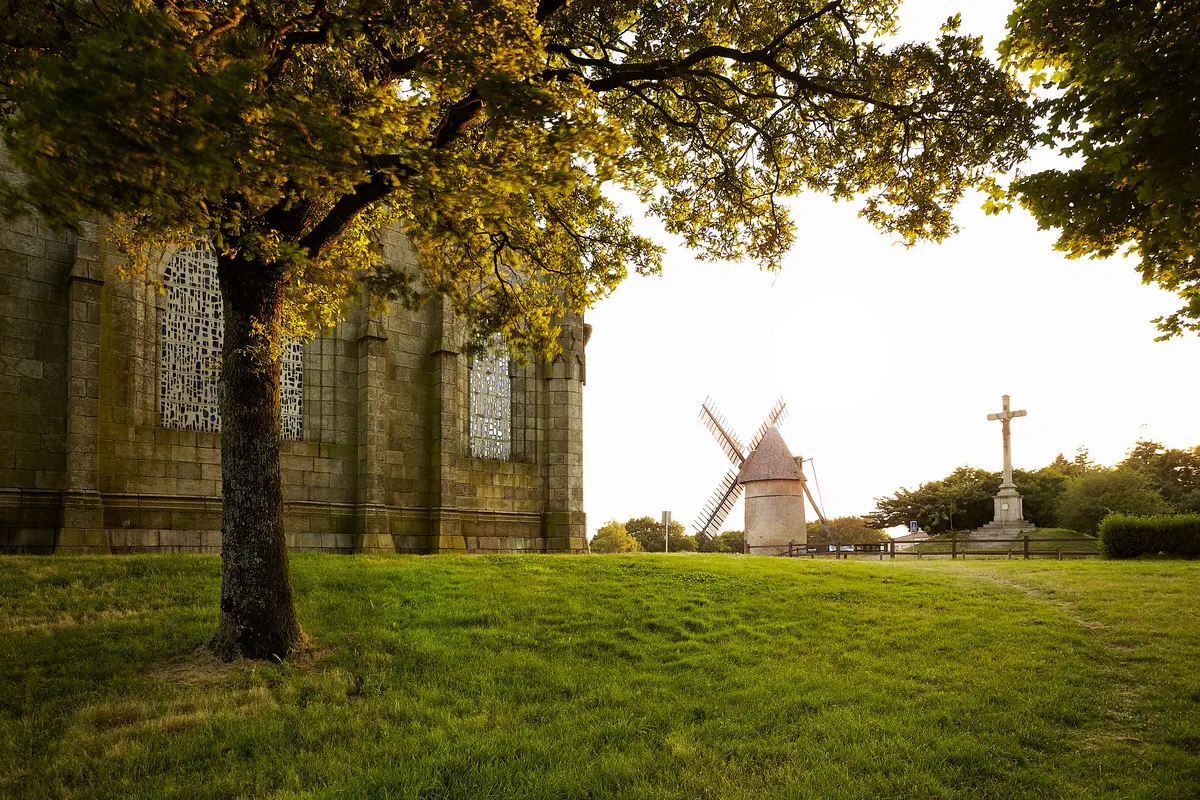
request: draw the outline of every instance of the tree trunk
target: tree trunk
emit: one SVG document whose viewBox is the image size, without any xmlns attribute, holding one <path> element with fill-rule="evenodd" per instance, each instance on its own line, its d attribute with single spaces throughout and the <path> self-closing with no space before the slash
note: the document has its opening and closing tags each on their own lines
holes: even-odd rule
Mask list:
<svg viewBox="0 0 1200 800">
<path fill-rule="evenodd" d="M 283 525 L 280 468 L 280 329 L 284 293 L 282 279 L 276 267 L 219 256 L 218 274 L 223 295 L 224 333 L 219 402 L 222 422 L 221 449 L 223 492 L 222 541 L 222 579 L 219 626 L 209 646 L 218 658 L 282 659 L 294 650 L 300 638 L 300 629 L 294 606 Z"/>
</svg>

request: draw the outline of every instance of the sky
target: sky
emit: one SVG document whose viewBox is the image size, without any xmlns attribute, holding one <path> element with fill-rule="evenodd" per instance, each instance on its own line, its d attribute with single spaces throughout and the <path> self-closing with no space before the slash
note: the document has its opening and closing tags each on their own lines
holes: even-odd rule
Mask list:
<svg viewBox="0 0 1200 800">
<path fill-rule="evenodd" d="M 961 464 L 999 471 L 1002 462 L 1000 424 L 987 421 L 1006 394 L 1029 415 L 1012 423 L 1014 467 L 1035 469 L 1085 446 L 1099 464 L 1119 462 L 1137 439 L 1150 438 L 1178 448 L 1200 444 L 1200 336 L 1157 343 L 1153 319 L 1180 306 L 1177 296 L 1141 283 L 1134 259 L 1069 260 L 1053 249 L 1054 231 L 1040 231 L 1026 211 L 986 217 L 979 196 L 968 196 L 955 212 L 961 232 L 942 243 L 905 248 L 857 217 L 857 206 L 810 194 L 791 201 L 797 240 L 779 273 L 762 272 L 754 263 L 702 263 L 631 203 L 625 207 L 668 252 L 661 277 L 632 276 L 586 316 L 594 328 L 588 348 L 584 412 L 585 507 L 591 532 L 608 520 L 670 512 L 689 528 L 730 464 L 699 419 L 700 404 L 710 395 L 744 441 L 751 437 L 776 399 L 783 396 L 790 411 L 780 430 L 793 454 L 814 459 L 805 472 L 828 517 L 870 513 L 877 498 L 942 477 Z M 901 11 L 901 39 L 931 40 L 946 17 L 961 10 L 964 31 L 979 35 L 993 54 L 1013 3 L 1000 0 L 907 0 Z M 743 528 L 741 501 L 723 528 Z"/>
</svg>

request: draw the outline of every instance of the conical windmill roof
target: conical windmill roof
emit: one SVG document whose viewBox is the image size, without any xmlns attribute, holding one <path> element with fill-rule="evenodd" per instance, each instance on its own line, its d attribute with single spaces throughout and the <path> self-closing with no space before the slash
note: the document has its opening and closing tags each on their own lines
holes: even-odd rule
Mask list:
<svg viewBox="0 0 1200 800">
<path fill-rule="evenodd" d="M 758 446 L 744 462 L 738 476 L 738 483 L 771 480 L 803 480 L 801 472 L 778 430 L 772 426 L 765 434 Z"/>
</svg>

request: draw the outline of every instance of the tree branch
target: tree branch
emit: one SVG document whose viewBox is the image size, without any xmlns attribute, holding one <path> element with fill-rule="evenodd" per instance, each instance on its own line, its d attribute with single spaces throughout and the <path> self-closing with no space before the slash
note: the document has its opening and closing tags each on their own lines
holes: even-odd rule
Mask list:
<svg viewBox="0 0 1200 800">
<path fill-rule="evenodd" d="M 265 82 L 268 87 L 274 85 L 288 65 L 299 47 L 307 45 L 317 45 L 326 44 L 329 40 L 333 19 L 327 8 L 325 0 L 317 0 L 311 13 L 291 20 L 279 29 L 278 34 L 282 34 L 275 46 L 274 59 L 267 69 Z M 300 30 L 293 30 L 299 26 L 313 23 L 318 22 L 317 27 Z"/>
<path fill-rule="evenodd" d="M 828 86 L 781 64 L 775 53 L 801 28 L 841 9 L 844 0 L 832 0 L 813 12 L 797 18 L 763 47 L 748 51 L 722 46 L 703 47 L 678 60 L 659 60 L 641 64 L 616 63 L 609 59 L 584 56 L 565 45 L 549 44 L 546 50 L 581 68 L 597 70 L 603 76 L 592 78 L 569 69 L 546 70 L 535 79 L 564 81 L 580 77 L 593 91 L 602 92 L 623 88 L 638 89 L 640 84 L 659 83 L 678 77 L 701 77 L 689 71 L 708 60 L 725 59 L 742 64 L 757 64 L 790 81 L 798 91 L 861 102 L 900 114 L 910 113 L 910 108 L 885 102 L 864 94 Z M 402 166 L 398 161 L 389 164 L 385 156 L 370 165 L 375 172 L 369 182 L 359 185 L 353 193 L 342 197 L 329 212 L 299 243 L 313 254 L 320 252 L 344 230 L 359 212 L 388 194 L 397 178 L 408 177 L 411 173 L 394 171 Z M 478 90 L 473 90 L 449 108 L 433 131 L 432 148 L 441 150 L 457 140 L 483 111 L 484 101 Z M 423 50 L 400 59 L 394 59 L 381 47 L 381 53 L 391 60 L 391 68 L 401 74 L 417 69 L 432 56 Z M 541 23 L 567 5 L 568 0 L 539 0 L 535 18 Z M 719 73 L 707 72 L 704 77 L 719 78 Z M 644 95 L 638 92 L 644 102 L 650 102 Z M 672 119 L 677 124 L 690 124 Z"/>
<path fill-rule="evenodd" d="M 376 172 L 367 183 L 359 184 L 353 193 L 342 196 L 317 224 L 298 241 L 298 245 L 306 250 L 313 258 L 336 240 L 362 211 L 372 204 L 382 199 L 392 190 L 394 183 L 392 176 L 384 172 Z"/>
<path fill-rule="evenodd" d="M 236 27 L 245 16 L 245 12 L 238 6 L 233 6 L 230 10 L 230 16 L 222 23 L 215 25 L 202 37 L 193 44 L 191 52 L 194 58 L 198 58 L 201 52 L 218 36 Z"/>
<path fill-rule="evenodd" d="M 907 113 L 911 108 L 886 102 L 862 93 L 840 89 L 826 85 L 793 69 L 783 66 L 767 48 L 748 51 L 717 45 L 701 48 L 681 59 L 674 61 L 662 60 L 640 64 L 619 64 L 603 59 L 588 58 L 574 53 L 563 45 L 549 45 L 546 50 L 560 55 L 575 64 L 594 68 L 609 73 L 607 77 L 589 79 L 585 76 L 579 75 L 594 92 L 605 92 L 643 82 L 661 82 L 684 75 L 693 67 L 704 61 L 721 58 L 743 64 L 758 64 L 766 67 L 774 73 L 789 80 L 800 89 L 841 99 L 861 102 L 897 113 Z M 562 70 L 543 72 L 540 77 L 554 79 L 563 74 Z"/>
</svg>

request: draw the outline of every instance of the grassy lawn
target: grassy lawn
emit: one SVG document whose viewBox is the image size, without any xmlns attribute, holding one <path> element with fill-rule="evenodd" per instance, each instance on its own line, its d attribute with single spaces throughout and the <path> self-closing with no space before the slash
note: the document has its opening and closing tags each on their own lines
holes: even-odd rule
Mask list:
<svg viewBox="0 0 1200 800">
<path fill-rule="evenodd" d="M 731 556 L 489 557 L 349 557 L 302 555 L 293 562 L 302 615 L 313 649 L 296 663 L 217 665 L 194 653 L 216 624 L 219 560 L 210 557 L 0 558 L 0 797 L 357 798 L 1039 798 L 1197 798 L 1200 785 L 1200 563 L 1157 561 L 813 561 Z"/>
</svg>

